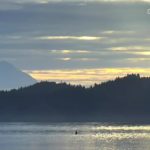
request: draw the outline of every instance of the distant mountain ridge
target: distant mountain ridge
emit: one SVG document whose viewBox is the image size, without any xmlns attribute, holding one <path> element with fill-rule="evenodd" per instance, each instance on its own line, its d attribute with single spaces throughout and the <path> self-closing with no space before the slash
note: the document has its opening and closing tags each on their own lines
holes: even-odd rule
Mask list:
<svg viewBox="0 0 150 150">
<path fill-rule="evenodd" d="M 95 84 L 93 87 L 87 88 L 81 86 L 77 86 L 69 85 L 65 83 L 45 82 L 37 83 L 31 86 L 23 88 L 16 90 L 12 90 L 8 92 L 0 91 L 0 121 L 113 121 L 111 122 L 119 121 L 135 123 L 136 122 L 146 122 L 150 123 L 150 78 L 142 77 L 142 78 L 137 74 L 132 74 L 126 76 L 122 78 L 117 78 L 114 80 L 110 81 L 100 84 Z"/>
<path fill-rule="evenodd" d="M 36 80 L 32 78 L 32 77 L 18 69 L 18 68 L 15 67 L 11 64 L 5 61 L 1 61 L 0 64 L 0 90 L 8 90 L 21 87 L 28 86 L 33 84 L 36 83 Z"/>
</svg>

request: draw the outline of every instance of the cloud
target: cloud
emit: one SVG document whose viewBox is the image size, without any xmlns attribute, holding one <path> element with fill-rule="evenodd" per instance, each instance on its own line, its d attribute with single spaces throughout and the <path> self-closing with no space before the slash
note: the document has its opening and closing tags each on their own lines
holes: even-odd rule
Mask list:
<svg viewBox="0 0 150 150">
<path fill-rule="evenodd" d="M 11 2 L 13 1 L 8 2 L 6 1 L 2 1 L 0 0 L 0 9 L 1 11 L 14 10 L 18 10 L 22 9 L 22 6 L 16 3 Z"/>
<path fill-rule="evenodd" d="M 70 61 L 74 62 L 78 61 L 81 62 L 85 62 L 98 61 L 98 59 L 96 58 L 75 58 L 65 57 L 63 58 L 56 58 L 59 60 L 66 61 Z"/>
<path fill-rule="evenodd" d="M 150 51 L 144 51 L 140 52 L 128 52 L 126 53 L 138 55 L 143 56 L 141 55 L 146 56 L 150 56 Z"/>
<path fill-rule="evenodd" d="M 144 2 L 149 3 L 149 0 L 14 0 L 13 2 L 18 3 L 45 3 L 43 4 L 48 3 L 54 2 L 52 3 L 56 2 L 54 3 L 63 2 L 81 2 L 79 3 L 83 2 L 81 3 L 85 2 L 83 3 L 92 2 Z M 12 2 L 11 0 L 5 0 L 8 2 Z M 0 1 L 5 1 L 3 0 L 2 0 Z"/>
<path fill-rule="evenodd" d="M 145 58 L 139 57 L 141 58 L 128 58 L 127 61 L 129 61 L 133 63 L 139 63 L 143 62 L 148 63 L 150 62 L 150 58 Z"/>
<path fill-rule="evenodd" d="M 0 3 L 4 3 L 5 1 L 5 3 L 18 4 L 31 3 L 40 3 L 41 4 L 50 2 L 54 2 L 54 0 L 12 0 L 14 1 L 10 0 L 0 0 Z M 62 1 L 57 0 L 56 1 L 60 2 Z"/>
<path fill-rule="evenodd" d="M 34 39 L 43 40 L 75 40 L 88 41 L 92 41 L 104 39 L 104 37 L 89 36 L 40 36 L 42 37 L 37 37 Z"/>
<path fill-rule="evenodd" d="M 117 51 L 143 51 L 148 50 L 146 51 L 150 50 L 150 47 L 148 46 L 125 46 L 123 47 L 114 47 L 108 48 L 108 50 Z"/>
<path fill-rule="evenodd" d="M 93 52 L 86 50 L 85 50 L 48 50 L 52 53 L 61 54 L 88 54 Z"/>
<path fill-rule="evenodd" d="M 134 67 L 142 68 L 146 68 L 148 63 L 150 60 L 148 59 L 150 47 L 149 41 L 150 37 L 148 29 L 149 29 L 149 21 L 150 19 L 146 12 L 149 6 L 142 0 L 123 0 L 112 0 L 114 1 L 96 0 L 48 0 L 44 1 L 40 0 L 0 0 L 0 7 L 5 6 L 5 11 L 0 11 L 0 21 L 1 19 L 0 28 L 0 59 L 2 60 L 6 59 L 13 63 L 18 67 L 22 69 L 41 70 L 39 69 L 47 70 L 68 69 L 72 70 L 77 69 L 84 71 L 85 68 L 119 68 L 136 68 Z M 98 76 L 87 80 L 88 84 L 112 78 L 111 73 L 112 73 L 109 69 L 107 76 L 102 75 L 98 72 Z M 71 82 L 77 82 L 78 79 L 86 83 L 86 78 L 84 79 L 76 78 L 76 80 Z M 87 75 L 82 72 L 83 76 Z M 46 78 L 44 74 L 42 78 Z M 122 70 L 126 73 L 127 70 Z M 141 2 L 139 3 L 132 3 L 134 2 Z M 71 81 L 70 77 L 69 81 Z"/>
<path fill-rule="evenodd" d="M 134 31 L 130 31 L 126 30 L 128 31 L 121 30 L 123 31 L 115 30 L 105 30 L 107 31 L 103 31 L 102 34 L 111 35 L 117 35 L 122 34 L 120 35 L 124 34 L 122 35 L 128 34 L 126 35 L 130 34 L 134 34 L 136 32 Z"/>
<path fill-rule="evenodd" d="M 70 61 L 72 59 L 68 57 L 64 57 L 66 58 L 58 58 L 59 60 L 66 61 Z"/>
<path fill-rule="evenodd" d="M 90 62 L 94 62 L 100 60 L 97 58 L 78 58 L 74 60 L 79 61 Z"/>
</svg>

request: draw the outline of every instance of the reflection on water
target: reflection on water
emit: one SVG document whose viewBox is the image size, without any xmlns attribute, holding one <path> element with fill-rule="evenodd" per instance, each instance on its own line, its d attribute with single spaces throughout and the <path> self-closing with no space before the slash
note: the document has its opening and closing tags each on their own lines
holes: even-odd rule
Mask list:
<svg viewBox="0 0 150 150">
<path fill-rule="evenodd" d="M 82 124 L 76 123 L 69 123 L 51 124 L 29 123 L 0 123 L 0 149 L 5 150 L 143 150 L 150 150 L 150 126 L 126 126 L 112 125 L 96 123 L 86 123 Z M 76 130 L 78 130 L 78 135 L 74 135 Z"/>
</svg>

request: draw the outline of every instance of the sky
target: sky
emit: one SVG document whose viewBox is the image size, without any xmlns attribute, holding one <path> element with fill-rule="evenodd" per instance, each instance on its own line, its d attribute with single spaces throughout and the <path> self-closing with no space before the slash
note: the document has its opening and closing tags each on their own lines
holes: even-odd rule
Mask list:
<svg viewBox="0 0 150 150">
<path fill-rule="evenodd" d="M 132 73 L 139 73 L 143 76 L 150 76 L 150 0 L 0 0 L 0 61 L 7 61 L 13 64 L 39 81 L 44 80 L 54 81 L 58 82 L 63 81 L 74 84 L 90 85 L 113 79 L 116 77 Z"/>
</svg>

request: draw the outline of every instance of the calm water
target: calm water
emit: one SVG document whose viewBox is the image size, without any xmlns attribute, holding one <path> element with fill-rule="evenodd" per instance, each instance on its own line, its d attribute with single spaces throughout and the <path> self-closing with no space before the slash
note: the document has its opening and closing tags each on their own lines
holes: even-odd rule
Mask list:
<svg viewBox="0 0 150 150">
<path fill-rule="evenodd" d="M 95 123 L 87 123 L 83 124 L 75 123 L 71 124 L 67 123 L 55 124 L 51 124 L 27 123 L 29 124 L 23 123 L 0 123 L 0 149 L 5 150 L 150 150 L 150 126 L 124 126 L 114 125 Z M 78 135 L 74 134 L 75 130 L 78 130 Z"/>
</svg>

